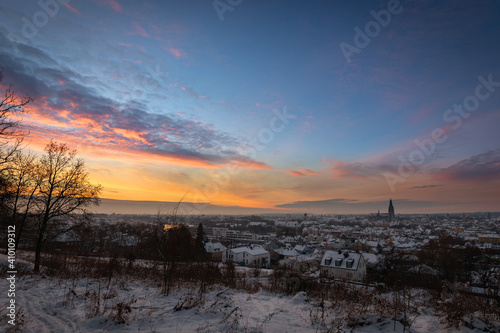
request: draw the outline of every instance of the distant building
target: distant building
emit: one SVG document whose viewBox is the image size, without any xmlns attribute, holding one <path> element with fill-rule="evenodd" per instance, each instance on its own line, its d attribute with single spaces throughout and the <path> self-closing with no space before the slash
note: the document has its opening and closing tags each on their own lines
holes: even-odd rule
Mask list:
<svg viewBox="0 0 500 333">
<path fill-rule="evenodd" d="M 221 228 L 216 227 L 214 228 L 213 229 L 213 236 L 218 237 L 216 238 L 221 238 L 226 237 L 226 234 L 228 230 L 228 228 Z"/>
<path fill-rule="evenodd" d="M 256 239 L 256 235 L 246 232 L 242 232 L 238 230 L 234 230 L 226 228 L 216 227 L 212 229 L 213 233 L 213 237 L 217 238 L 218 239 L 228 239 L 249 240 L 254 240 Z"/>
<path fill-rule="evenodd" d="M 498 234 L 484 234 L 478 236 L 479 240 L 479 242 L 483 243 L 500 244 L 500 235 Z"/>
<path fill-rule="evenodd" d="M 393 222 L 391 221 L 395 220 L 395 216 L 394 207 L 392 201 L 392 199 L 390 199 L 389 207 L 388 210 L 389 222 Z"/>
</svg>

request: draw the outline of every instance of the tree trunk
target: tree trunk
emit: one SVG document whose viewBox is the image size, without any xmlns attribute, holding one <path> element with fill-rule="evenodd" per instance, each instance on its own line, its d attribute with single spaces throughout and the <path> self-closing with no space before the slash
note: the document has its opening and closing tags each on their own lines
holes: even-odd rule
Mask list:
<svg viewBox="0 0 500 333">
<path fill-rule="evenodd" d="M 46 229 L 47 221 L 44 219 L 41 226 L 38 237 L 36 248 L 35 259 L 34 272 L 39 272 L 40 267 L 41 255 L 41 251 L 43 243 L 43 239 L 45 230 Z"/>
<path fill-rule="evenodd" d="M 19 227 L 18 233 L 16 235 L 15 245 L 14 250 L 17 251 L 18 245 L 21 238 L 22 231 L 24 227 L 25 221 L 25 219 L 23 219 L 20 224 Z"/>
</svg>

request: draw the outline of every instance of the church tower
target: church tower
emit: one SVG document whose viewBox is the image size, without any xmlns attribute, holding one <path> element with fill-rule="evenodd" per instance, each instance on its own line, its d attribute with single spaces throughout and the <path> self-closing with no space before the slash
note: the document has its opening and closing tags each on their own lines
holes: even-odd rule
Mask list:
<svg viewBox="0 0 500 333">
<path fill-rule="evenodd" d="M 388 211 L 389 222 L 392 222 L 395 218 L 394 207 L 392 201 L 392 199 L 390 199 L 390 201 Z"/>
</svg>

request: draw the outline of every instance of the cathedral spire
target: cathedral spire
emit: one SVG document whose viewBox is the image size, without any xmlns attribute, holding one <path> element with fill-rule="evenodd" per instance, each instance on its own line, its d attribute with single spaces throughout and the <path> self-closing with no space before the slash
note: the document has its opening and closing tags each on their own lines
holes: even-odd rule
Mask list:
<svg viewBox="0 0 500 333">
<path fill-rule="evenodd" d="M 394 207 L 392 201 L 392 197 L 390 200 L 388 211 L 389 222 L 392 222 L 395 218 Z"/>
</svg>

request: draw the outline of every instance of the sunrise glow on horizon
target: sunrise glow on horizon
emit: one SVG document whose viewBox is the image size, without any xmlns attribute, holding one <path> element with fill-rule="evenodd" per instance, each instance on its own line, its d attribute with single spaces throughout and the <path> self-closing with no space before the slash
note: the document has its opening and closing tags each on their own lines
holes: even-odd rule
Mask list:
<svg viewBox="0 0 500 333">
<path fill-rule="evenodd" d="M 25 0 L 0 4 L 0 64 L 4 72 L 4 86 L 12 83 L 16 92 L 35 98 L 28 112 L 20 119 L 30 134 L 25 141 L 30 149 L 40 153 L 51 139 L 71 145 L 85 161 L 93 182 L 103 185 L 103 198 L 130 201 L 166 201 L 206 202 L 218 206 L 252 208 L 281 213 L 367 213 L 386 209 L 389 198 L 393 198 L 398 213 L 500 211 L 500 45 L 498 41 L 500 2 L 473 3 L 466 1 L 365 1 L 360 3 L 243 1 L 223 12 L 210 1 L 185 2 L 104 0 L 80 1 L 35 1 Z"/>
</svg>

